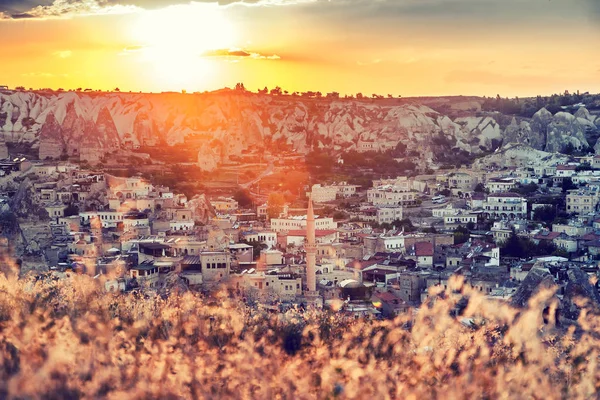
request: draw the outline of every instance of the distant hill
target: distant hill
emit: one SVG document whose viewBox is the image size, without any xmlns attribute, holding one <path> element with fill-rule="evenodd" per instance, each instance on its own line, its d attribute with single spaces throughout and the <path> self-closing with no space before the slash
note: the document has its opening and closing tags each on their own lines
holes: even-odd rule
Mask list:
<svg viewBox="0 0 600 400">
<path fill-rule="evenodd" d="M 222 90 L 214 93 L 194 94 L 167 93 L 157 94 L 0 91 L 0 132 L 8 143 L 28 144 L 39 149 L 40 158 L 57 158 L 77 155 L 94 164 L 105 154 L 120 148 L 135 149 L 141 146 L 194 146 L 198 153 L 199 166 L 209 170 L 249 149 L 292 150 L 303 154 L 320 147 L 337 152 L 352 150 L 363 151 L 378 151 L 394 148 L 400 141 L 407 146 L 407 154 L 415 154 L 425 163 L 440 161 L 457 151 L 475 155 L 494 150 L 504 143 L 523 143 L 538 150 L 560 152 L 569 145 L 573 149 L 583 149 L 595 146 L 600 118 L 581 107 L 573 114 L 563 111 L 553 114 L 542 108 L 532 118 L 514 117 L 495 112 L 480 111 L 485 99 L 474 97 L 430 97 L 406 99 L 362 99 L 310 98 L 299 96 L 258 94 L 233 90 Z"/>
</svg>

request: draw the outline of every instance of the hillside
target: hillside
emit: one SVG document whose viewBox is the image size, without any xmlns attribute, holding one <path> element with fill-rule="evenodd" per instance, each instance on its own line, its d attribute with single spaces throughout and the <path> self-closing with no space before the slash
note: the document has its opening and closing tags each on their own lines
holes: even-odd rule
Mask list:
<svg viewBox="0 0 600 400">
<path fill-rule="evenodd" d="M 233 156 L 254 149 L 290 149 L 304 154 L 315 148 L 325 148 L 337 152 L 351 150 L 362 151 L 391 149 L 400 141 L 407 146 L 406 154 L 416 154 L 425 163 L 440 161 L 457 151 L 475 155 L 493 150 L 505 143 L 522 143 L 542 151 L 561 152 L 570 143 L 576 150 L 595 145 L 600 118 L 582 108 L 574 114 L 559 112 L 553 115 L 543 108 L 531 118 L 511 117 L 495 112 L 481 112 L 477 98 L 453 99 L 444 98 L 361 100 L 337 99 L 259 94 L 230 90 L 216 92 L 201 94 L 179 94 L 83 93 L 69 92 L 55 93 L 3 91 L 0 95 L 0 131 L 6 142 L 24 144 L 39 150 L 40 158 L 80 157 L 92 163 L 97 162 L 106 154 L 115 150 L 157 146 L 190 146 L 197 151 L 199 166 L 210 171 Z M 448 114 L 442 114 L 425 104 L 438 109 L 449 109 Z"/>
</svg>

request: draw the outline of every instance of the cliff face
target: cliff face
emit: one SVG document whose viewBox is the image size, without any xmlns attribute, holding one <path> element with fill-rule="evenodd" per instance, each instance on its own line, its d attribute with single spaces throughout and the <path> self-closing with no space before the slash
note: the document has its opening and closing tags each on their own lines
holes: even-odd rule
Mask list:
<svg viewBox="0 0 600 400">
<path fill-rule="evenodd" d="M 52 113 L 47 115 L 47 116 L 39 133 L 39 158 L 43 160 L 48 158 L 55 159 L 60 157 L 63 153 L 65 149 L 62 133 L 62 128 Z"/>
<path fill-rule="evenodd" d="M 350 150 L 383 150 L 395 147 L 398 142 L 403 142 L 408 150 L 420 154 L 424 162 L 439 160 L 458 150 L 476 154 L 494 149 L 504 143 L 519 143 L 550 152 L 561 151 L 569 144 L 576 148 L 589 146 L 589 133 L 597 133 L 600 120 L 582 108 L 574 115 L 563 112 L 553 115 L 543 108 L 530 119 L 508 117 L 500 114 L 463 111 L 455 118 L 437 112 L 425 105 L 401 101 L 344 100 L 260 95 L 225 90 L 218 92 L 194 95 L 172 94 L 80 93 L 69 92 L 49 94 L 26 92 L 0 93 L 0 135 L 8 140 L 29 142 L 40 147 L 40 158 L 81 155 L 84 144 L 95 160 L 114 149 L 164 145 L 171 146 L 189 145 L 191 139 L 197 148 L 199 166 L 210 171 L 220 163 L 248 148 L 286 144 L 302 154 L 313 148 L 325 148 L 333 151 Z"/>
<path fill-rule="evenodd" d="M 0 138 L 0 160 L 8 158 L 9 156 L 8 148 L 4 139 L 1 135 Z"/>
</svg>

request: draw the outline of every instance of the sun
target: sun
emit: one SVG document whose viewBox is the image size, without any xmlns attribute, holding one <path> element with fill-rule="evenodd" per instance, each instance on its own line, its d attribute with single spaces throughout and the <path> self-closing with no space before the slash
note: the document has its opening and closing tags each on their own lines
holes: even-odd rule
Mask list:
<svg viewBox="0 0 600 400">
<path fill-rule="evenodd" d="M 142 60 L 155 70 L 156 78 L 166 85 L 184 88 L 196 87 L 206 81 L 214 70 L 214 63 L 202 55 L 211 50 L 234 48 L 235 41 L 235 31 L 233 26 L 224 14 L 221 8 L 215 4 L 192 3 L 187 5 L 172 6 L 158 11 L 148 11 L 143 13 L 132 27 L 132 39 L 142 45 Z"/>
</svg>

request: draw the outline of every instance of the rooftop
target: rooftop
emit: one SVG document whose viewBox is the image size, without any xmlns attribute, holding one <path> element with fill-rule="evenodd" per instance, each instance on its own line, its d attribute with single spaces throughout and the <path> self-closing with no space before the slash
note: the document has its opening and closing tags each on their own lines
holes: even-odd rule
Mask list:
<svg viewBox="0 0 600 400">
<path fill-rule="evenodd" d="M 507 192 L 503 193 L 497 193 L 488 195 L 488 198 L 493 197 L 499 197 L 503 198 L 512 197 L 520 198 L 523 196 L 519 194 L 512 192 Z"/>
<path fill-rule="evenodd" d="M 415 244 L 415 255 L 418 256 L 433 256 L 434 254 L 434 248 L 432 243 L 426 242 L 418 242 L 416 243 Z"/>
<path fill-rule="evenodd" d="M 337 233 L 337 231 L 335 230 L 315 230 L 315 236 L 317 237 L 321 237 L 331 235 Z M 306 237 L 307 235 L 307 231 L 305 230 L 290 230 L 292 231 L 288 231 L 288 236 L 297 236 Z"/>
</svg>

